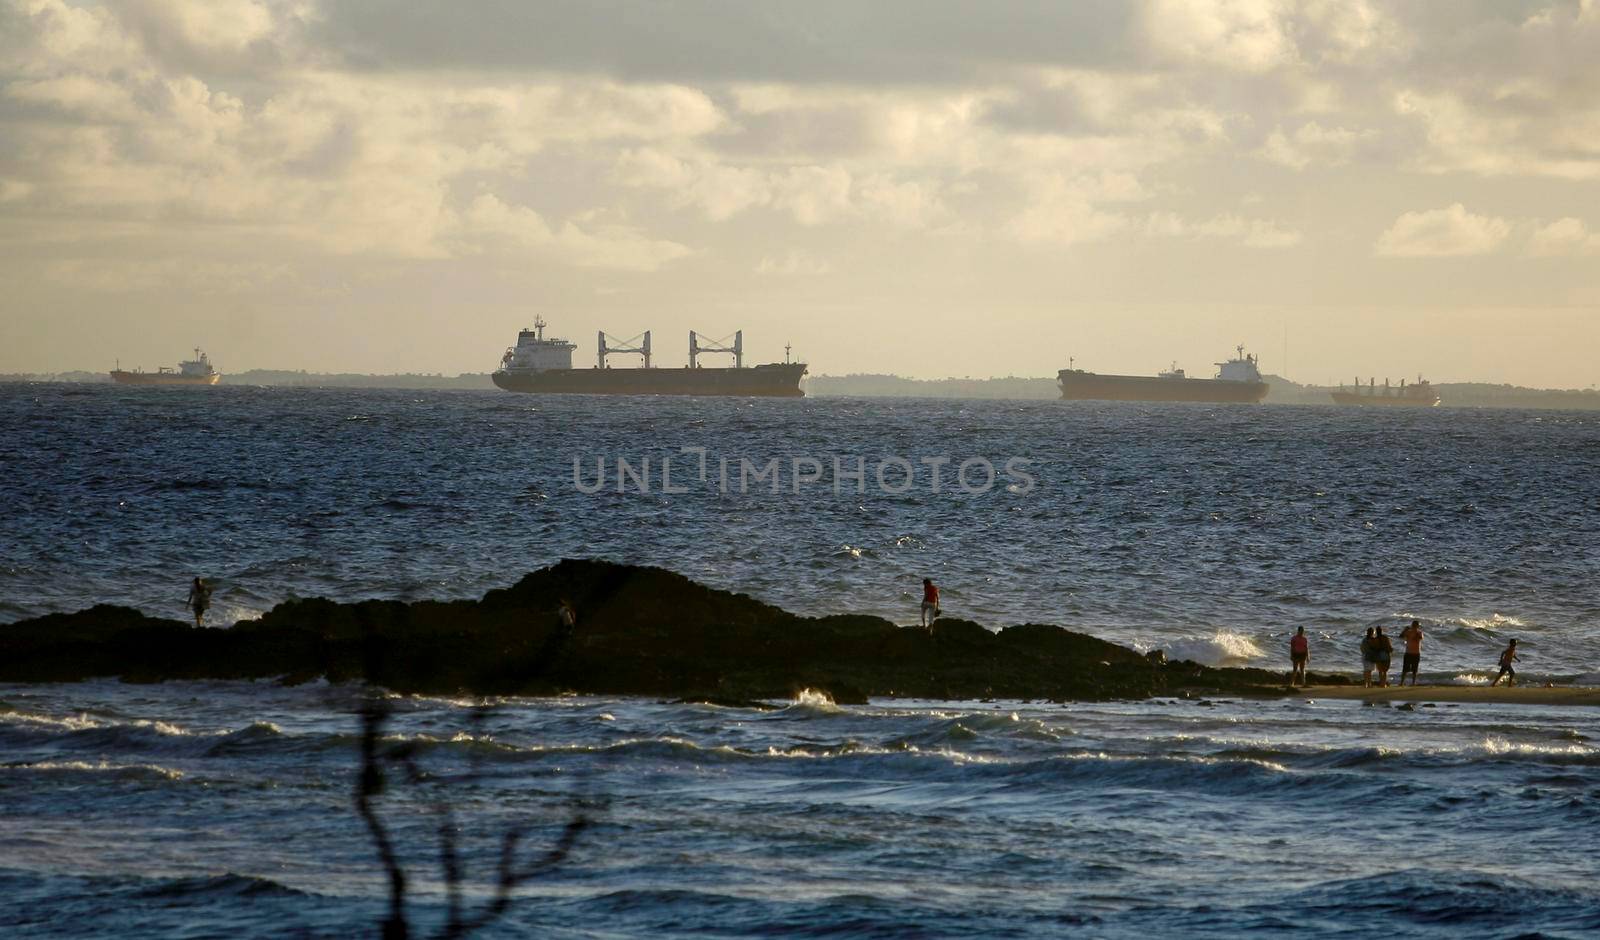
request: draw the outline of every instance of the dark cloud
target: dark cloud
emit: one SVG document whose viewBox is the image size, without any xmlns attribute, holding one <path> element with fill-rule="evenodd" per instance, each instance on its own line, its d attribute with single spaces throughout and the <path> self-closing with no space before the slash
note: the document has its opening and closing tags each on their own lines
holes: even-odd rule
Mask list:
<svg viewBox="0 0 1600 940">
<path fill-rule="evenodd" d="M 604 74 L 626 80 L 923 83 L 967 80 L 1001 66 L 1043 64 L 1115 68 L 1129 61 L 1137 39 L 1136 7 L 1112 0 L 1018 0 L 981 5 L 943 0 L 822 0 L 801 4 L 716 0 L 671 0 L 643 3 L 626 0 L 552 0 L 536 4 L 504 0 L 456 5 L 367 0 L 332 3 L 311 27 L 310 40 L 353 68 L 377 70 L 419 68 L 544 70 Z"/>
</svg>

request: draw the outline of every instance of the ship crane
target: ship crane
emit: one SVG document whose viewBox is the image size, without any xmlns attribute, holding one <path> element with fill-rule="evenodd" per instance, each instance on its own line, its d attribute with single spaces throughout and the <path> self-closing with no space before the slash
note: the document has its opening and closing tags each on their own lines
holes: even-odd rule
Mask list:
<svg viewBox="0 0 1600 940">
<path fill-rule="evenodd" d="M 620 340 L 610 336 L 603 331 L 599 331 L 597 343 L 597 368 L 606 369 L 606 355 L 618 353 L 642 355 L 643 368 L 651 369 L 651 331 L 646 331 L 641 335 L 625 340 Z"/>
<path fill-rule="evenodd" d="M 689 334 L 689 369 L 698 368 L 697 361 L 698 355 L 702 353 L 728 353 L 734 356 L 735 368 L 742 368 L 742 330 L 736 332 L 732 337 L 732 344 L 728 345 L 728 337 L 717 340 L 715 345 L 701 345 L 697 332 L 691 330 Z"/>
</svg>

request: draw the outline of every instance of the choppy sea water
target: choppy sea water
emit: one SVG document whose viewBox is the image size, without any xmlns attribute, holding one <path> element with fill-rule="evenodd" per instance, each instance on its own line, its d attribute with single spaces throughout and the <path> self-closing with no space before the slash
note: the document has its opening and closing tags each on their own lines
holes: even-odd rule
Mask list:
<svg viewBox="0 0 1600 940">
<path fill-rule="evenodd" d="M 394 781 L 378 802 L 411 879 L 411 921 L 421 936 L 447 918 L 437 853 L 441 806 L 458 838 L 469 914 L 488 901 L 502 834 L 525 826 L 527 857 L 543 855 L 577 813 L 591 821 L 562 863 L 522 885 L 489 936 L 709 935 L 1234 937 L 1247 932 L 1422 936 L 1592 936 L 1600 927 L 1600 867 L 1591 851 L 1600 832 L 1600 755 L 1594 710 L 1493 706 L 1392 709 L 1345 701 L 1185 701 L 1055 706 L 1002 703 L 884 702 L 842 709 L 814 699 L 772 711 L 595 699 L 483 701 L 393 697 L 385 745 L 411 748 L 422 782 Z M 98 682 L 75 686 L 1 687 L 0 930 L 16 936 L 374 936 L 386 893 L 375 852 L 354 810 L 355 690 L 232 683 L 176 683 L 144 687 Z"/>
<path fill-rule="evenodd" d="M 1358 633 L 1419 618 L 1427 628 L 1423 680 L 1479 682 L 1507 637 L 1518 637 L 1527 679 L 1594 682 L 1599 651 L 1600 420 L 1583 414 L 976 402 L 537 399 L 507 394 L 0 385 L 0 622 L 111 601 L 178 618 L 189 576 L 215 579 L 220 626 L 293 596 L 472 597 L 567 555 L 653 563 L 808 614 L 860 610 L 911 623 L 921 576 L 941 582 L 947 611 L 994 625 L 1040 620 L 1212 662 L 1275 663 L 1295 625 L 1313 634 L 1313 668 L 1355 668 Z M 488 901 L 499 838 L 519 829 L 536 857 L 577 813 L 593 821 L 560 864 L 523 884 L 489 935 L 1234 936 L 1244 933 L 1585 936 L 1599 930 L 1600 709 L 1491 705 L 1390 708 L 1311 700 L 1076 704 L 879 702 L 844 709 L 811 699 L 769 711 L 598 699 L 477 701 L 394 697 L 384 746 L 412 754 L 417 781 L 395 780 L 378 802 L 408 866 L 418 936 L 447 917 L 435 851 L 442 821 L 459 837 L 469 914 Z M 130 685 L 109 681 L 0 689 L 0 934 L 155 937 L 371 935 L 384 912 L 385 880 L 352 799 L 358 774 L 357 689 L 253 683 Z M 611 485 L 591 494 L 595 461 L 676 455 L 674 493 Z M 1034 486 L 969 493 L 949 484 L 957 463 L 1023 457 Z M 919 471 L 906 492 L 880 491 L 872 468 L 893 455 Z M 867 460 L 867 492 L 831 489 L 832 457 Z M 739 492 L 738 459 L 783 475 Z M 792 488 L 795 457 L 823 464 L 822 480 Z M 942 491 L 932 493 L 925 458 L 951 457 Z M 718 486 L 722 458 L 735 465 L 729 493 Z"/>
<path fill-rule="evenodd" d="M 914 623 L 922 576 L 940 583 L 946 611 L 992 625 L 1045 621 L 1211 663 L 1278 663 L 1294 626 L 1311 634 L 1313 669 L 1359 669 L 1358 635 L 1375 624 L 1394 632 L 1415 617 L 1428 631 L 1422 674 L 1439 681 L 1480 682 L 1509 637 L 1518 637 L 1524 669 L 1538 679 L 1600 680 L 1600 416 L 1590 413 L 1445 409 L 1373 411 L 1326 408 L 843 399 L 633 399 L 407 391 L 0 385 L 0 622 L 109 601 L 181 618 L 188 579 L 199 573 L 217 582 L 215 618 L 224 623 L 255 615 L 287 597 L 474 597 L 566 556 L 653 563 L 803 613 L 866 612 Z M 985 493 L 962 491 L 957 465 L 978 457 L 996 467 L 996 484 Z M 866 478 L 833 488 L 833 459 Z M 1034 481 L 1026 493 L 1004 467 L 1014 457 Z M 661 459 L 672 458 L 673 490 L 662 493 Z M 617 493 L 617 458 L 635 470 Z M 942 458 L 940 492 L 933 492 L 930 462 Z M 987 478 L 976 464 L 966 478 L 974 490 Z"/>
</svg>

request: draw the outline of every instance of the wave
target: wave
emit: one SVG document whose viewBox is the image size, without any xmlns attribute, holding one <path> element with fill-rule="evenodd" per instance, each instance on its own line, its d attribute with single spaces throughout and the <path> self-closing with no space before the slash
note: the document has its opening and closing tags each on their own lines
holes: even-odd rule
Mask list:
<svg viewBox="0 0 1600 940">
<path fill-rule="evenodd" d="M 120 720 L 95 716 L 85 712 L 65 717 L 19 712 L 0 712 L 0 731 L 30 739 L 44 738 L 49 744 L 71 750 L 87 750 L 108 753 L 133 751 L 202 756 L 237 755 L 259 747 L 262 743 L 285 737 L 282 729 L 270 722 L 258 721 L 237 729 L 197 731 L 164 721 L 143 719 Z"/>
<path fill-rule="evenodd" d="M 767 713 L 766 718 L 784 720 L 822 718 L 844 715 L 846 711 L 839 706 L 827 691 L 806 688 L 798 692 L 792 702 L 786 706 Z"/>
<path fill-rule="evenodd" d="M 1227 629 L 1219 629 L 1209 636 L 1185 637 L 1170 641 L 1160 647 L 1150 647 L 1164 649 L 1169 661 L 1188 660 L 1209 666 L 1238 666 L 1266 657 L 1266 653 L 1251 638 Z"/>
<path fill-rule="evenodd" d="M 118 764 L 103 759 L 95 762 L 83 761 L 47 761 L 0 764 L 0 770 L 7 772 L 23 772 L 56 775 L 89 775 L 98 780 L 107 778 L 133 780 L 149 780 L 163 782 L 182 780 L 184 776 L 183 771 L 152 764 Z"/>
<path fill-rule="evenodd" d="M 1442 928 L 1451 925 L 1470 926 L 1476 933 L 1502 924 L 1507 929 L 1521 928 L 1533 916 L 1546 923 L 1551 916 L 1570 916 L 1593 927 L 1593 896 L 1547 886 L 1498 872 L 1492 876 L 1468 872 L 1412 868 L 1323 884 L 1292 893 L 1273 905 L 1277 911 L 1288 910 L 1312 923 L 1324 918 L 1340 923 L 1347 922 L 1353 909 L 1380 917 L 1403 935 L 1423 924 Z"/>
<path fill-rule="evenodd" d="M 311 894 L 263 877 L 225 873 L 217 876 L 181 878 L 164 881 L 139 891 L 136 896 L 144 898 L 182 898 L 188 900 L 205 898 L 311 897 Z"/>
</svg>

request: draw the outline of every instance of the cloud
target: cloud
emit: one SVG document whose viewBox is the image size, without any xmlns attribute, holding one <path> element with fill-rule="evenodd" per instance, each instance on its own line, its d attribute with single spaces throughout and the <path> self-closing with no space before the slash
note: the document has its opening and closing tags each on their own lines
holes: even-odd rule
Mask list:
<svg viewBox="0 0 1600 940">
<path fill-rule="evenodd" d="M 578 266 L 622 270 L 651 271 L 691 253 L 687 247 L 671 241 L 650 239 L 631 226 L 599 220 L 569 220 L 554 228 L 537 212 L 525 206 L 511 206 L 492 194 L 479 194 L 460 215 L 455 229 L 445 239 L 459 250 L 471 253 L 497 253 L 509 256 L 534 255 Z"/>
<path fill-rule="evenodd" d="M 1511 233 L 1512 225 L 1504 219 L 1473 214 L 1467 211 L 1460 202 L 1441 209 L 1403 213 L 1374 243 L 1374 254 L 1385 257 L 1447 257 L 1484 255 L 1498 250 Z"/>
<path fill-rule="evenodd" d="M 336 55 L 343 68 L 379 70 L 498 70 L 602 74 L 626 80 L 702 83 L 778 82 L 797 84 L 946 84 L 979 80 L 996 69 L 1018 64 L 1111 65 L 1137 46 L 1137 7 L 1117 0 L 1083 0 L 1073 3 L 1007 3 L 979 12 L 959 0 L 885 0 L 867 5 L 850 0 L 817 0 L 801 5 L 709 1 L 640 4 L 622 0 L 596 0 L 482 4 L 468 14 L 447 4 L 397 4 L 383 0 L 344 0 L 324 6 L 309 29 L 312 41 Z"/>
<path fill-rule="evenodd" d="M 1178 60 L 1249 72 L 1264 71 L 1285 63 L 1295 55 L 1295 47 L 1285 28 L 1282 7 L 1269 0 L 1154 0 L 1145 9 L 1145 25 L 1150 43 L 1155 49 Z"/>
<path fill-rule="evenodd" d="M 1313 164 L 1328 166 L 1342 165 L 1350 161 L 1360 145 L 1377 137 L 1377 131 L 1370 129 L 1357 131 L 1341 127 L 1324 127 L 1316 121 L 1307 121 L 1289 134 L 1277 127 L 1270 133 L 1259 152 L 1264 159 L 1299 171 Z"/>
<path fill-rule="evenodd" d="M 1566 217 L 1540 226 L 1530 235 L 1525 251 L 1527 255 L 1535 257 L 1580 256 L 1600 256 L 1600 233 L 1590 232 L 1582 220 L 1571 217 Z"/>
<path fill-rule="evenodd" d="M 1476 18 L 1436 13 L 1442 23 L 1421 19 L 1420 5 L 1405 7 L 1414 27 L 1432 34 L 1394 81 L 1393 112 L 1422 129 L 1426 144 L 1413 158 L 1414 168 L 1431 173 L 1465 172 L 1485 176 L 1542 176 L 1573 180 L 1600 179 L 1600 55 L 1600 14 L 1593 0 L 1570 4 L 1549 4 L 1520 17 L 1510 8 L 1487 8 Z"/>
</svg>

